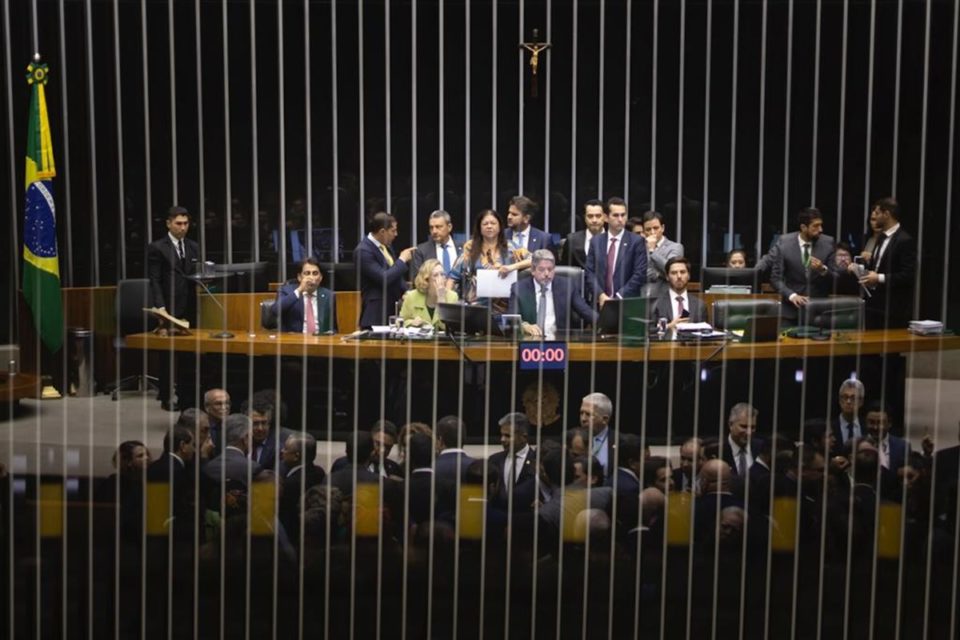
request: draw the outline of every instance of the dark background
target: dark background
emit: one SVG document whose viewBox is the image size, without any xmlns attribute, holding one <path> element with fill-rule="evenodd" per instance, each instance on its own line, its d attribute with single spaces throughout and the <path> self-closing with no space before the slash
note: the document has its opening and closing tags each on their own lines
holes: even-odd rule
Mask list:
<svg viewBox="0 0 960 640">
<path fill-rule="evenodd" d="M 275 229 L 332 229 L 317 245 L 330 258 L 336 237 L 346 259 L 361 235 L 361 215 L 385 208 L 400 218 L 399 248 L 424 239 L 428 212 L 440 206 L 450 211 L 460 232 L 483 206 L 505 210 L 508 197 L 521 191 L 542 203 L 537 225 L 565 235 L 586 198 L 625 195 L 634 216 L 653 206 L 667 214 L 668 235 L 683 242 L 695 265 L 721 263 L 731 226 L 754 260 L 791 221 L 799 206 L 816 205 L 825 213 L 827 233 L 859 243 L 871 200 L 894 193 L 904 208 L 904 226 L 921 241 L 920 316 L 956 321 L 958 304 L 945 293 L 960 275 L 948 259 L 948 205 L 957 201 L 950 142 L 954 2 L 931 1 L 929 63 L 925 63 L 926 2 L 893 2 L 823 2 L 818 29 L 817 2 L 622 2 L 559 2 L 314 2 L 149 2 L 120 1 L 116 51 L 113 2 L 93 1 L 88 39 L 85 3 L 74 0 L 60 2 L 37 0 L 39 47 L 52 71 L 47 92 L 58 172 L 55 183 L 62 282 L 66 286 L 108 285 L 123 277 L 142 277 L 145 243 L 163 232 L 163 213 L 174 201 L 191 209 L 207 259 L 219 262 L 271 261 L 276 279 L 294 259 L 289 247 L 273 244 Z M 2 51 L 4 73 L 1 128 L 0 189 L 15 237 L 4 242 L 3 294 L 8 312 L 0 316 L 1 341 L 16 342 L 16 274 L 22 218 L 23 155 L 29 92 L 23 76 L 33 50 L 31 2 L 12 2 L 2 27 L 11 47 Z M 529 69 L 516 46 L 536 28 L 553 45 L 540 64 L 539 98 L 529 97 Z M 872 95 L 869 70 L 872 9 L 876 20 Z M 900 89 L 896 91 L 897 27 L 902 27 Z M 928 75 L 926 137 L 923 128 L 925 71 Z M 847 23 L 845 82 L 843 76 L 845 10 Z"/>
</svg>

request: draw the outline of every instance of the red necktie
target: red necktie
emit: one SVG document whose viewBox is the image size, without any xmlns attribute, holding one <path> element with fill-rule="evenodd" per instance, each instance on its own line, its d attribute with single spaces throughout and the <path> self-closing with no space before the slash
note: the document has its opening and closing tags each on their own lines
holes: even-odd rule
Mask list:
<svg viewBox="0 0 960 640">
<path fill-rule="evenodd" d="M 306 330 L 307 334 L 312 335 L 316 332 L 316 323 L 313 305 L 313 294 L 305 294 L 304 299 L 304 306 Z"/>
<path fill-rule="evenodd" d="M 682 318 L 684 313 L 683 298 L 681 295 L 676 296 L 677 305 L 677 313 L 676 318 Z"/>
<path fill-rule="evenodd" d="M 616 253 L 616 246 L 617 238 L 611 237 L 607 255 L 607 267 L 605 287 L 607 296 L 614 296 L 614 291 L 613 278 L 615 269 Z"/>
</svg>

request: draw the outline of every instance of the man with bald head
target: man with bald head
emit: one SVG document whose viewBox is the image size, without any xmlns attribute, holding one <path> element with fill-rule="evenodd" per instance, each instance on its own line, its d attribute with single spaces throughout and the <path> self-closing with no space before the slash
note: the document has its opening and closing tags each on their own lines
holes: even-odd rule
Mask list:
<svg viewBox="0 0 960 640">
<path fill-rule="evenodd" d="M 733 487 L 735 476 L 730 465 L 721 459 L 712 459 L 704 462 L 699 475 L 699 494 L 695 500 L 694 515 L 695 519 L 694 530 L 694 544 L 712 544 L 719 528 L 721 511 L 729 507 L 743 507 L 742 502 L 733 494 Z"/>
</svg>

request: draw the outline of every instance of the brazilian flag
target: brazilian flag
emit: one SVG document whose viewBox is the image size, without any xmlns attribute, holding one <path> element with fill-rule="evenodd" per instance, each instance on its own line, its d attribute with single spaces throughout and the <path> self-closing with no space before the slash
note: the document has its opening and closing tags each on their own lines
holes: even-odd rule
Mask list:
<svg viewBox="0 0 960 640">
<path fill-rule="evenodd" d="M 32 311 L 35 327 L 42 341 L 51 352 L 57 352 L 62 347 L 64 326 L 57 245 L 55 211 L 52 182 L 56 174 L 45 94 L 48 72 L 47 65 L 35 61 L 27 67 L 27 83 L 32 86 L 26 152 L 23 266 L 23 294 Z"/>
</svg>

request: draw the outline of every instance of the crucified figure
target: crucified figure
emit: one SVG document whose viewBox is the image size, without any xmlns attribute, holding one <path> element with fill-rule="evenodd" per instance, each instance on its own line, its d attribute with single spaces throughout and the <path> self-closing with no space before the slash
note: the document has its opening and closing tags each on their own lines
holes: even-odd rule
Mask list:
<svg viewBox="0 0 960 640">
<path fill-rule="evenodd" d="M 530 52 L 531 56 L 529 61 L 529 65 L 531 69 L 531 97 L 537 97 L 537 78 L 540 54 L 550 48 L 552 44 L 538 41 L 539 36 L 538 29 L 533 29 L 533 42 L 521 42 L 518 48 Z"/>
</svg>

